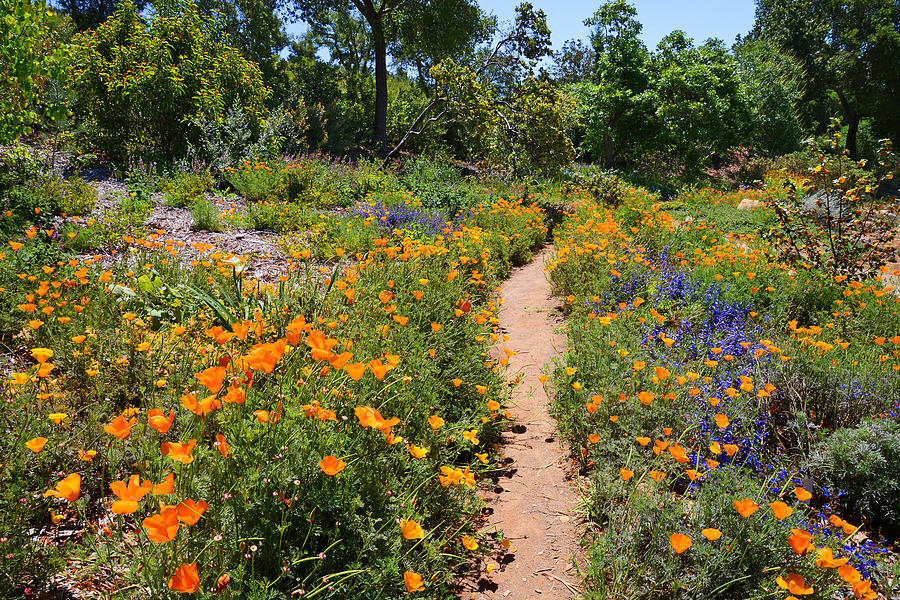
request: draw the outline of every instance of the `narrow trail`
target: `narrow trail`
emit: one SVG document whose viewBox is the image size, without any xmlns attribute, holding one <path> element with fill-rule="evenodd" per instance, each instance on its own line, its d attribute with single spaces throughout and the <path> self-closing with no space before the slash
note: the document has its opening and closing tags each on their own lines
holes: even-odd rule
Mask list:
<svg viewBox="0 0 900 600">
<path fill-rule="evenodd" d="M 551 250 L 545 249 L 529 264 L 514 271 L 501 290 L 500 327 L 510 338 L 503 346 L 518 352 L 508 360 L 507 374 L 511 380 L 520 379 L 513 390 L 510 411 L 515 416 L 515 424 L 503 438 L 504 467 L 485 497 L 490 513 L 481 533 L 502 532 L 504 539 L 510 542 L 508 550 L 498 543 L 494 543 L 486 563 L 496 565 L 490 575 L 484 569 L 471 573 L 459 583 L 459 597 L 464 600 L 523 599 L 566 600 L 576 595 L 578 581 L 572 565 L 578 546 L 575 518 L 578 496 L 564 469 L 567 453 L 557 434 L 556 423 L 548 411 L 549 400 L 539 379 L 543 367 L 564 350 L 566 337 L 557 331 L 562 321 L 544 267 Z"/>
</svg>

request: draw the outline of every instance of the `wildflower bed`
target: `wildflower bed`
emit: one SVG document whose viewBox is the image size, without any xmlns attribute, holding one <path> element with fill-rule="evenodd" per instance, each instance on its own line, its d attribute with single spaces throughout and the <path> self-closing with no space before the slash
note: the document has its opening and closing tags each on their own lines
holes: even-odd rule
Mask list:
<svg viewBox="0 0 900 600">
<path fill-rule="evenodd" d="M 13 372 L 4 378 L 0 467 L 5 484 L 0 492 L 0 596 L 16 598 L 63 587 L 123 597 L 182 597 L 285 598 L 289 597 L 396 598 L 411 593 L 444 598 L 454 565 L 465 562 L 479 508 L 475 483 L 491 466 L 489 443 L 503 426 L 504 383 L 486 350 L 498 340 L 493 293 L 514 262 L 526 260 L 547 234 L 543 210 L 514 201 L 501 200 L 475 209 L 462 225 L 410 239 L 398 231 L 377 233 L 372 251 L 353 255 L 338 248 L 327 267 L 311 263 L 309 250 L 296 252 L 277 286 L 243 279 L 241 257 L 224 256 L 206 244 L 186 245 L 156 238 L 130 240 L 121 260 L 106 269 L 92 259 L 78 261 L 46 241 L 54 235 L 34 228 L 9 243 L 0 266 L 0 284 L 11 311 L 3 326 L 15 351 Z"/>
<path fill-rule="evenodd" d="M 632 189 L 616 211 L 585 200 L 555 232 L 557 253 L 551 268 L 553 281 L 568 303 L 570 352 L 552 376 L 556 394 L 554 411 L 579 463 L 593 484 L 585 505 L 589 520 L 586 598 L 782 598 L 889 597 L 895 591 L 897 568 L 888 540 L 896 540 L 895 492 L 866 505 L 857 491 L 833 488 L 854 479 L 841 476 L 840 469 L 894 490 L 890 452 L 879 454 L 878 445 L 896 446 L 897 400 L 900 396 L 900 323 L 897 297 L 875 277 L 856 280 L 782 263 L 755 231 L 774 220 L 767 205 L 744 213 L 735 208 L 745 195 L 694 190 L 678 199 L 693 218 L 678 223 L 650 193 Z M 842 465 L 851 449 L 834 450 L 834 439 L 864 439 L 860 432 L 874 432 L 868 451 L 853 447 L 868 463 L 885 463 L 865 474 L 861 466 Z M 727 219 L 727 230 L 714 223 L 712 216 Z M 833 461 L 820 460 L 830 447 Z"/>
</svg>

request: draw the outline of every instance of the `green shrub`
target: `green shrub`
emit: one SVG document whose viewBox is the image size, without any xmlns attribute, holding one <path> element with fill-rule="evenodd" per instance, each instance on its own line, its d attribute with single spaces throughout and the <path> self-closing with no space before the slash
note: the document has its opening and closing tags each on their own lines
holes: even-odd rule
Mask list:
<svg viewBox="0 0 900 600">
<path fill-rule="evenodd" d="M 205 230 L 213 232 L 219 232 L 224 230 L 225 228 L 219 217 L 219 213 L 217 207 L 210 201 L 204 197 L 199 197 L 192 202 L 190 206 L 190 211 L 194 222 L 192 227 L 196 230 Z"/>
<path fill-rule="evenodd" d="M 401 179 L 401 184 L 412 192 L 415 197 L 421 201 L 423 206 L 429 209 L 440 210 L 452 218 L 457 214 L 475 205 L 476 201 L 474 195 L 461 175 L 458 168 L 450 164 L 423 157 L 408 160 L 404 164 L 404 173 Z"/>
<path fill-rule="evenodd" d="M 296 204 L 280 202 L 258 202 L 248 206 L 244 212 L 236 219 L 236 223 L 247 228 L 259 230 L 269 230 L 277 232 L 299 231 L 305 229 L 310 222 L 305 208 Z"/>
<path fill-rule="evenodd" d="M 266 202 L 288 202 L 314 208 L 327 208 L 347 204 L 349 197 L 341 188 L 341 180 L 325 165 L 314 159 L 302 159 L 288 165 L 270 165 L 260 162 L 253 164 L 246 160 L 239 168 L 226 170 L 226 179 L 249 203 Z"/>
<path fill-rule="evenodd" d="M 847 509 L 848 516 L 866 521 L 873 527 L 891 538 L 896 538 L 900 530 L 900 481 L 897 477 L 897 466 L 900 462 L 900 424 L 893 420 L 868 420 L 856 427 L 837 430 L 813 450 L 809 466 L 821 484 L 835 494 L 843 492 L 836 502 Z"/>
<path fill-rule="evenodd" d="M 207 171 L 180 173 L 163 183 L 161 187 L 164 194 L 166 204 L 175 207 L 187 207 L 202 197 L 202 195 L 212 187 L 213 183 L 212 176 Z"/>
<path fill-rule="evenodd" d="M 81 215 L 90 211 L 96 203 L 98 196 L 94 187 L 79 177 L 73 177 L 66 180 L 51 179 L 46 183 L 45 192 L 56 202 L 57 212 L 67 215 Z"/>
<path fill-rule="evenodd" d="M 259 67 L 241 56 L 238 50 L 225 45 L 219 21 L 201 15 L 193 2 L 156 5 L 157 12 L 148 25 L 131 0 L 119 3 L 116 13 L 100 26 L 75 36 L 72 48 L 74 66 L 69 80 L 77 99 L 74 113 L 84 118 L 84 131 L 90 145 L 117 161 L 123 161 L 135 148 L 144 147 L 161 151 L 170 156 L 182 156 L 200 135 L 195 122 L 205 117 L 214 119 L 223 117 L 227 107 L 236 101 L 241 107 L 252 131 L 257 132 L 266 113 L 265 102 L 271 92 L 263 83 Z"/>
</svg>

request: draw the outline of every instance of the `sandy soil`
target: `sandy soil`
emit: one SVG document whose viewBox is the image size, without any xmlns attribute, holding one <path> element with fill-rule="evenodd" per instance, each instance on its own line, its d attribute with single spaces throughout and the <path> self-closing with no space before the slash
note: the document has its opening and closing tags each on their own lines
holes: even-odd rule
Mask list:
<svg viewBox="0 0 900 600">
<path fill-rule="evenodd" d="M 503 302 L 499 315 L 500 325 L 510 339 L 502 346 L 517 351 L 507 366 L 508 378 L 519 381 L 513 391 L 510 411 L 515 417 L 516 423 L 504 437 L 502 444 L 505 469 L 485 495 L 489 513 L 481 533 L 490 536 L 499 532 L 510 542 L 508 549 L 493 541 L 487 560 L 476 566 L 458 582 L 458 594 L 461 599 L 567 599 L 576 595 L 578 580 L 572 563 L 578 549 L 578 535 L 575 511 L 578 503 L 578 494 L 566 471 L 567 453 L 557 434 L 555 421 L 548 413 L 548 398 L 538 378 L 543 368 L 565 349 L 565 336 L 557 330 L 563 323 L 543 267 L 550 251 L 546 250 L 530 264 L 515 271 L 500 291 Z M 487 565 L 494 565 L 492 572 L 487 573 Z"/>
</svg>

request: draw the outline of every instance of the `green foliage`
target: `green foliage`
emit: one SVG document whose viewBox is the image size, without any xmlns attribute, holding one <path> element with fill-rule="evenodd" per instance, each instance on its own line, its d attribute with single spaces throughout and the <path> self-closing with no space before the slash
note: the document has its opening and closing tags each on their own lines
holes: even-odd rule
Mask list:
<svg viewBox="0 0 900 600">
<path fill-rule="evenodd" d="M 757 40 L 747 39 L 735 48 L 735 56 L 752 116 L 748 140 L 756 150 L 769 157 L 784 155 L 799 150 L 802 139 L 802 131 L 797 109 L 802 97 L 803 68 L 798 62 L 779 50 L 773 43 L 765 39 Z"/>
<path fill-rule="evenodd" d="M 821 484 L 830 489 L 844 492 L 836 501 L 855 519 L 861 519 L 883 534 L 895 539 L 900 527 L 900 484 L 897 480 L 895 468 L 900 460 L 900 426 L 895 419 L 865 421 L 857 427 L 836 430 L 823 442 L 814 449 L 809 466 Z"/>
<path fill-rule="evenodd" d="M 189 207 L 194 222 L 192 226 L 195 230 L 204 230 L 214 232 L 219 232 L 224 230 L 225 228 L 219 217 L 219 211 L 215 204 L 205 197 L 198 197 L 193 200 Z"/>
<path fill-rule="evenodd" d="M 862 118 L 873 119 L 878 137 L 890 137 L 896 139 L 900 136 L 900 122 L 897 118 L 897 104 L 893 98 L 900 81 L 900 69 L 895 59 L 900 49 L 900 30 L 896 27 L 900 16 L 900 6 L 893 0 L 854 0 L 848 1 L 826 0 L 761 0 L 757 3 L 756 22 L 752 35 L 770 39 L 799 61 L 803 68 L 803 108 L 807 122 L 820 131 L 827 129 L 829 117 L 839 112 L 849 129 L 845 140 L 851 159 L 858 160 L 857 134 Z"/>
<path fill-rule="evenodd" d="M 176 157 L 185 155 L 189 144 L 196 144 L 200 132 L 195 123 L 206 117 L 217 122 L 225 117 L 226 109 L 236 103 L 242 110 L 251 131 L 258 131 L 266 112 L 264 102 L 271 92 L 263 85 L 259 68 L 223 42 L 215 22 L 199 14 L 195 5 L 189 2 L 175 5 L 161 4 L 149 25 L 145 24 L 132 2 L 120 3 L 115 15 L 95 30 L 79 34 L 74 41 L 71 85 L 77 96 L 77 114 L 83 121 L 88 143 L 115 160 L 124 160 L 135 148 L 145 146 Z"/>
<path fill-rule="evenodd" d="M 213 181 L 209 171 L 187 171 L 178 173 L 173 177 L 165 181 L 161 187 L 167 205 L 177 207 L 188 207 L 196 200 L 202 198 L 203 194 L 212 188 Z"/>
<path fill-rule="evenodd" d="M 44 192 L 55 206 L 53 212 L 69 215 L 83 215 L 92 209 L 96 203 L 98 195 L 94 187 L 77 176 L 66 179 L 58 179 L 52 178 L 48 179 L 44 186 Z"/>
<path fill-rule="evenodd" d="M 30 132 L 45 118 L 52 120 L 63 116 L 66 112 L 65 106 L 57 103 L 45 103 L 46 87 L 50 80 L 62 78 L 67 69 L 68 61 L 65 47 L 59 44 L 58 33 L 54 27 L 57 16 L 42 3 L 29 0 L 1 0 L 0 5 L 0 68 L 0 145 L 6 145 L 13 141 L 21 134 Z"/>
<path fill-rule="evenodd" d="M 401 185 L 411 191 L 413 196 L 423 204 L 428 209 L 440 211 L 451 219 L 464 210 L 472 207 L 475 203 L 474 196 L 461 175 L 459 169 L 448 163 L 423 157 L 406 160 L 403 166 L 404 174 L 400 179 Z"/>
<path fill-rule="evenodd" d="M 324 208 L 346 205 L 350 195 L 345 178 L 337 178 L 326 162 L 321 162 L 315 158 L 303 158 L 288 164 L 275 163 L 273 167 L 259 161 L 254 164 L 246 162 L 236 169 L 226 169 L 226 178 L 235 189 L 251 203 L 263 202 L 292 203 L 307 207 Z"/>
<path fill-rule="evenodd" d="M 787 260 L 803 265 L 812 265 L 835 276 L 861 277 L 879 268 L 894 256 L 895 250 L 890 243 L 895 237 L 896 216 L 879 203 L 876 193 L 883 182 L 892 179 L 898 161 L 889 140 L 883 140 L 872 172 L 861 171 L 866 161 L 855 164 L 848 158 L 850 151 L 846 150 L 834 156 L 820 148 L 814 140 L 809 140 L 808 153 L 819 162 L 810 172 L 812 195 L 798 197 L 794 184 L 787 180 L 783 185 L 787 193 L 773 203 L 781 225 L 775 237 Z M 840 122 L 835 120 L 832 125 L 831 149 L 839 148 L 842 138 Z"/>
</svg>

